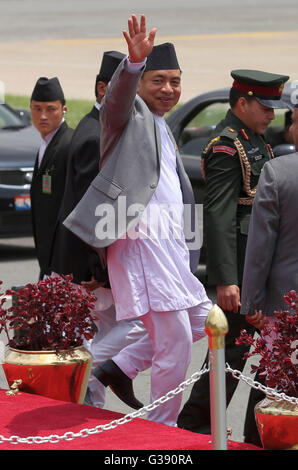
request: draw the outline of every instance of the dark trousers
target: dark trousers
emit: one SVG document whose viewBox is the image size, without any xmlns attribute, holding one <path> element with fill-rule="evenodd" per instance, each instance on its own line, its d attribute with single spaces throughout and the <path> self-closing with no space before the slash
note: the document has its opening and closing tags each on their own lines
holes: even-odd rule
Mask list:
<svg viewBox="0 0 298 470">
<path fill-rule="evenodd" d="M 211 434 L 210 412 L 209 374 L 205 374 L 194 384 L 189 398 L 179 415 L 177 423 L 178 427 L 186 429 L 194 432 L 207 434 Z M 243 345 L 239 346 L 235 346 L 235 340 L 240 334 L 241 329 L 246 329 L 247 332 L 253 335 L 256 331 L 254 327 L 247 322 L 244 315 L 237 314 L 225 311 L 229 326 L 230 327 L 225 339 L 225 362 L 229 364 L 232 369 L 242 371 L 246 362 L 243 358 L 244 354 L 249 350 L 249 347 Z M 264 393 L 251 388 L 250 395 L 247 408 L 244 429 L 244 437 L 246 441 L 261 445 L 254 414 L 254 406 L 264 398 Z M 231 373 L 226 373 L 226 396 L 227 406 L 230 403 L 239 381 L 232 376 Z M 208 365 L 208 352 L 204 363 Z"/>
</svg>

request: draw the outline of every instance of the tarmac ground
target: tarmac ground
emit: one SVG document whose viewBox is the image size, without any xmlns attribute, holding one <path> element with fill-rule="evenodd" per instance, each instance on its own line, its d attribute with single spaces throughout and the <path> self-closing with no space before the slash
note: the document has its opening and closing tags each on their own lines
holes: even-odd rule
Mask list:
<svg viewBox="0 0 298 470">
<path fill-rule="evenodd" d="M 231 85 L 230 71 L 234 69 L 257 69 L 289 75 L 291 80 L 298 80 L 298 31 L 291 31 L 271 32 L 253 32 L 172 36 L 161 36 L 157 33 L 156 44 L 168 41 L 173 42 L 176 48 L 180 66 L 182 70 L 182 92 L 180 102 L 183 103 L 198 94 Z M 126 53 L 126 44 L 124 38 L 116 38 L 80 39 L 58 39 L 37 41 L 13 42 L 0 42 L 0 77 L 5 93 L 30 96 L 35 82 L 40 76 L 59 77 L 67 99 L 73 98 L 94 99 L 94 81 L 99 69 L 101 58 L 104 51 L 113 49 Z"/>
</svg>

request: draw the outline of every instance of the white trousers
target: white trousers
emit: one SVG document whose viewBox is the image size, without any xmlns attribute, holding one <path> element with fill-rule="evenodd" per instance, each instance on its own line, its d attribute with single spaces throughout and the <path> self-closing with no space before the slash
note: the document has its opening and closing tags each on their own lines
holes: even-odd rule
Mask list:
<svg viewBox="0 0 298 470">
<path fill-rule="evenodd" d="M 110 290 L 100 288 L 94 291 L 98 298 L 93 315 L 98 318 L 95 321 L 98 330 L 92 340 L 83 344 L 93 356 L 91 373 L 88 384 L 93 405 L 100 408 L 104 407 L 105 399 L 106 387 L 97 380 L 92 374 L 95 368 L 106 360 L 111 358 L 121 350 L 130 344 L 137 341 L 146 334 L 146 330 L 141 320 L 137 319 L 117 321 L 115 309 Z"/>
<path fill-rule="evenodd" d="M 207 296 L 199 305 L 186 310 L 162 312 L 149 311 L 142 319 L 148 334 L 144 335 L 136 342 L 129 345 L 112 358 L 125 374 L 134 379 L 139 371 L 152 367 L 151 374 L 151 403 L 177 387 L 180 383 L 184 381 L 191 358 L 192 343 L 205 336 L 205 320 L 213 305 Z M 181 393 L 148 413 L 148 419 L 175 427 L 182 399 Z"/>
</svg>

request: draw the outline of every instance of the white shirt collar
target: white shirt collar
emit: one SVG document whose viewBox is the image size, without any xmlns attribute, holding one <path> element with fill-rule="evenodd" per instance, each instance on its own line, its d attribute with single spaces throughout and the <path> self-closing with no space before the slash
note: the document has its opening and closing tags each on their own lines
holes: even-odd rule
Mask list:
<svg viewBox="0 0 298 470">
<path fill-rule="evenodd" d="M 58 131 L 65 120 L 64 118 L 63 118 L 59 126 L 54 130 L 48 134 L 43 138 L 42 139 L 41 144 L 39 149 L 38 158 L 38 166 L 40 166 L 45 152 L 47 147 L 55 135 Z"/>
<path fill-rule="evenodd" d="M 42 138 L 42 140 L 46 145 L 46 146 L 50 143 L 54 136 L 58 131 L 65 120 L 64 117 L 61 122 L 57 128 L 45 136 L 45 138 Z"/>
</svg>

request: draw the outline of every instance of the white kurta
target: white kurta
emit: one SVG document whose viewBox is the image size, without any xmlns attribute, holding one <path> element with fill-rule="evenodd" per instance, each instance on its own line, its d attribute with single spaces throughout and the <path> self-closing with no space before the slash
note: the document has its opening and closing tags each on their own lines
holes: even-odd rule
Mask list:
<svg viewBox="0 0 298 470">
<path fill-rule="evenodd" d="M 167 132 L 164 118 L 154 115 L 161 134 L 161 167 L 159 183 L 152 197 L 136 227 L 126 234 L 125 239 L 120 239 L 109 246 L 107 256 L 109 276 L 115 302 L 117 320 L 125 319 L 145 315 L 149 310 L 162 311 L 182 310 L 198 305 L 206 295 L 204 287 L 196 277 L 191 273 L 189 263 L 189 254 L 183 231 L 183 204 L 179 178 L 176 166 L 176 155 L 173 143 Z"/>
</svg>

